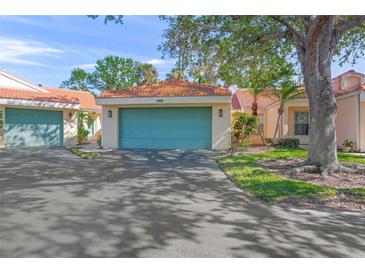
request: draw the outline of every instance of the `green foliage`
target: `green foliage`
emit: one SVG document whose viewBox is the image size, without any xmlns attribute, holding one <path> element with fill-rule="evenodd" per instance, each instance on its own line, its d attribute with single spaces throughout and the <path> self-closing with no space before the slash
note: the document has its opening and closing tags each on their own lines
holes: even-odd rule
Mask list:
<svg viewBox="0 0 365 274">
<path fill-rule="evenodd" d="M 283 139 L 279 139 L 276 145 L 281 148 L 288 149 L 298 149 L 299 147 L 300 142 L 299 139 L 295 138 L 281 138 Z"/>
<path fill-rule="evenodd" d="M 236 184 L 244 189 L 255 197 L 269 202 L 278 201 L 290 198 L 309 199 L 315 197 L 328 197 L 343 193 L 356 196 L 360 201 L 365 201 L 365 188 L 345 189 L 338 189 L 321 186 L 299 180 L 285 178 L 267 170 L 257 163 L 258 160 L 271 160 L 301 158 L 306 158 L 308 153 L 304 150 L 290 149 L 276 149 L 263 152 L 246 154 L 238 156 L 230 156 L 219 159 L 219 163 L 227 174 L 233 179 Z M 365 164 L 365 157 L 354 155 L 350 158 L 348 154 L 339 153 L 339 158 L 341 162 L 356 163 L 360 163 Z"/>
<path fill-rule="evenodd" d="M 305 158 L 309 155 L 307 150 L 297 149 L 286 149 L 278 148 L 278 149 L 266 151 L 266 152 L 261 154 L 257 154 L 256 157 L 262 159 L 284 159 L 301 158 Z M 365 156 L 359 155 L 350 154 L 346 153 L 338 152 L 338 158 L 340 162 L 345 163 L 361 164 L 365 165 Z"/>
<path fill-rule="evenodd" d="M 123 16 L 121 15 L 107 15 L 105 16 L 104 17 L 104 24 L 107 25 L 110 21 L 110 23 L 121 24 L 122 26 L 123 22 Z M 88 17 L 95 20 L 96 19 L 102 16 L 96 15 L 88 15 Z"/>
<path fill-rule="evenodd" d="M 354 62 L 365 54 L 365 16 L 334 16 L 330 17 L 310 16 L 161 16 L 161 19 L 167 22 L 168 26 L 163 35 L 164 41 L 159 48 L 164 56 L 168 56 L 178 60 L 177 66 L 185 75 L 195 79 L 201 77 L 206 78 L 207 82 L 217 82 L 222 81 L 228 84 L 259 90 L 270 85 L 277 85 L 283 76 L 302 72 L 299 63 L 303 61 L 298 58 L 299 41 L 294 33 L 294 29 L 304 37 L 308 37 L 309 26 L 318 27 L 317 22 L 327 20 L 326 26 L 334 26 L 333 35 L 333 41 L 335 48 L 335 59 L 339 59 L 341 64 L 350 61 Z"/>
<path fill-rule="evenodd" d="M 92 159 L 97 157 L 101 155 L 101 153 L 97 152 L 95 152 L 85 151 L 77 147 L 73 147 L 69 150 L 74 154 L 84 159 Z"/>
<path fill-rule="evenodd" d="M 343 142 L 343 146 L 348 147 L 352 147 L 354 144 L 354 142 L 348 139 L 347 139 Z"/>
<path fill-rule="evenodd" d="M 81 144 L 85 142 L 89 132 L 88 130 L 84 128 L 84 122 L 88 122 L 86 121 L 90 118 L 89 117 L 88 113 L 84 111 L 80 111 L 78 114 L 78 118 L 77 127 L 78 125 L 77 132 L 77 140 L 78 144 Z"/>
<path fill-rule="evenodd" d="M 99 91 L 120 89 L 142 84 L 147 84 L 156 83 L 158 80 L 158 74 L 156 69 L 153 65 L 140 63 L 129 58 L 125 58 L 116 56 L 108 56 L 103 59 L 98 60 L 97 59 L 94 72 L 89 73 L 79 68 L 72 70 L 70 78 L 62 82 L 61 87 L 80 90 Z"/>
<path fill-rule="evenodd" d="M 130 87 L 138 83 L 139 79 L 137 73 L 138 62 L 136 62 L 129 58 L 124 58 L 116 56 L 108 56 L 103 59 L 96 61 L 95 71 L 91 74 L 90 78 L 93 85 L 96 89 L 101 90 L 111 90 Z"/>
<path fill-rule="evenodd" d="M 352 163 L 361 164 L 365 165 L 365 157 L 361 155 L 357 155 L 346 153 L 344 153 L 338 152 L 338 158 L 341 162 L 348 163 Z"/>
<path fill-rule="evenodd" d="M 177 69 L 178 68 L 174 68 L 167 74 L 166 75 L 166 80 L 174 80 L 183 81 L 187 79 L 185 77 L 181 70 Z"/>
<path fill-rule="evenodd" d="M 78 144 L 82 144 L 85 143 L 86 140 L 89 133 L 89 131 L 88 130 L 83 128 L 84 127 L 79 127 L 77 132 L 77 136 Z"/>
<path fill-rule="evenodd" d="M 84 70 L 80 68 L 76 68 L 71 71 L 70 79 L 61 82 L 60 88 L 66 88 L 76 90 L 90 91 L 91 89 L 90 84 L 89 74 Z"/>
<path fill-rule="evenodd" d="M 264 158 L 270 159 L 265 153 L 249 154 L 244 154 L 237 157 L 227 157 L 219 160 L 220 165 L 221 165 L 226 173 L 233 179 L 236 184 L 246 190 L 253 196 L 268 202 L 278 201 L 290 198 L 308 199 L 313 197 L 332 196 L 336 194 L 335 190 L 328 187 L 319 186 L 314 184 L 308 183 L 298 180 L 285 178 L 278 175 L 263 168 L 257 164 L 257 160 Z"/>
<path fill-rule="evenodd" d="M 141 85 L 144 84 L 152 84 L 158 82 L 158 73 L 156 68 L 151 64 L 143 64 L 139 63 L 136 69 L 136 72 L 138 80 L 137 84 Z"/>
<path fill-rule="evenodd" d="M 240 147 L 246 147 L 249 145 L 250 137 L 256 133 L 259 125 L 259 119 L 257 116 L 253 116 L 243 112 L 234 112 L 232 115 L 232 134 L 233 144 L 237 144 Z"/>
</svg>

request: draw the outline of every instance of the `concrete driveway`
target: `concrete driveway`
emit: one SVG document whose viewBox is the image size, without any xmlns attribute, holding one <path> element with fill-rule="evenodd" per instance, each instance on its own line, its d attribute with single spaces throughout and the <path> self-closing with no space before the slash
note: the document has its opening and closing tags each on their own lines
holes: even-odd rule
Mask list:
<svg viewBox="0 0 365 274">
<path fill-rule="evenodd" d="M 365 214 L 325 211 L 287 209 L 258 201 L 249 197 L 230 182 L 220 170 L 210 152 L 154 151 L 129 151 L 108 153 L 95 160 L 83 160 L 63 149 L 38 150 L 34 149 L 0 151 L 1 184 L 0 257 L 319 257 L 365 257 Z"/>
</svg>

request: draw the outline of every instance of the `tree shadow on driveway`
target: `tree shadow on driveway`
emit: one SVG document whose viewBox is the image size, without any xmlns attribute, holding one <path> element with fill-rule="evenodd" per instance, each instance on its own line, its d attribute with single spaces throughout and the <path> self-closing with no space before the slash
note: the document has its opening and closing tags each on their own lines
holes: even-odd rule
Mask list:
<svg viewBox="0 0 365 274">
<path fill-rule="evenodd" d="M 87 160 L 79 158 L 63 149 L 8 149 L 0 152 L 1 190 L 0 257 L 319 257 L 365 257 L 365 216 L 358 213 L 342 213 L 331 210 L 322 211 L 287 209 L 253 199 L 230 182 L 218 167 L 211 153 L 204 151 L 120 151 L 104 154 L 100 158 Z"/>
</svg>

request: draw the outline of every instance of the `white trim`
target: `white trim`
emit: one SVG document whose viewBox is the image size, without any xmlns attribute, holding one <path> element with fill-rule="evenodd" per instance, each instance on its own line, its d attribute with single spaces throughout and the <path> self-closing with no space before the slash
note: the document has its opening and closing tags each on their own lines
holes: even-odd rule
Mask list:
<svg viewBox="0 0 365 274">
<path fill-rule="evenodd" d="M 91 109 L 85 108 L 81 108 L 79 109 L 83 111 L 90 112 L 101 113 L 101 109 Z"/>
<path fill-rule="evenodd" d="M 231 103 L 231 95 L 227 96 L 191 96 L 169 97 L 138 97 L 118 98 L 96 98 L 96 104 L 101 105 L 139 105 L 137 104 L 144 105 L 160 105 L 162 106 L 168 104 L 206 104 L 227 103 Z"/>
<path fill-rule="evenodd" d="M 12 75 L 7 73 L 2 70 L 0 70 L 0 74 L 10 79 L 28 87 L 28 88 L 35 89 L 37 91 L 44 93 L 48 93 L 50 92 L 46 90 L 36 86 L 28 82 L 22 80 Z"/>
<path fill-rule="evenodd" d="M 355 91 L 357 90 L 353 91 L 349 93 L 337 96 L 336 99 L 337 101 L 337 99 L 341 99 L 349 97 L 356 95 L 360 93 L 360 91 Z"/>
<path fill-rule="evenodd" d="M 70 109 L 79 110 L 80 108 L 80 104 L 73 103 L 55 102 L 40 101 L 26 100 L 18 99 L 0 98 L 0 105 L 11 106 L 17 106 L 32 107 L 51 108 Z"/>
</svg>

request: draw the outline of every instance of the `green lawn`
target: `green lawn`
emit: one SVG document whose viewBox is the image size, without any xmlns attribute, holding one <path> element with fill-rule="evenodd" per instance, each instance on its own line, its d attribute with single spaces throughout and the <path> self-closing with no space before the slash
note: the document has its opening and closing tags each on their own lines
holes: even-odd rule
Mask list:
<svg viewBox="0 0 365 274">
<path fill-rule="evenodd" d="M 278 201 L 293 197 L 301 199 L 307 199 L 313 197 L 327 197 L 334 196 L 339 193 L 355 194 L 365 201 L 365 189 L 360 188 L 356 189 L 336 189 L 329 187 L 322 186 L 298 180 L 285 178 L 269 171 L 257 164 L 257 160 L 273 160 L 280 159 L 303 158 L 307 157 L 307 151 L 301 150 L 276 149 L 270 151 L 254 153 L 247 153 L 236 156 L 225 157 L 217 160 L 227 174 L 232 178 L 237 185 L 244 189 L 253 196 L 269 202 L 274 201 Z M 365 159 L 360 156 L 357 156 L 339 153 L 339 157 L 340 161 L 350 163 L 365 163 Z"/>
<path fill-rule="evenodd" d="M 97 152 L 92 152 L 84 151 L 81 149 L 77 147 L 73 147 L 69 150 L 74 154 L 82 158 L 87 159 L 92 159 L 97 157 L 100 156 L 101 153 Z"/>
</svg>

